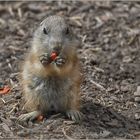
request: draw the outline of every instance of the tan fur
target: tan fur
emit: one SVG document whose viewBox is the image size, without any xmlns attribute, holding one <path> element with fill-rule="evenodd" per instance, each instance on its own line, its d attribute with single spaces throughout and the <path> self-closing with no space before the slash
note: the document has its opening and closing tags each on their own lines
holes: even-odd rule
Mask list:
<svg viewBox="0 0 140 140">
<path fill-rule="evenodd" d="M 65 111 L 65 112 L 69 110 L 79 110 L 80 104 L 80 86 L 81 80 L 79 64 L 78 59 L 76 52 L 73 45 L 70 49 L 72 51 L 64 53 L 67 57 L 67 61 L 65 65 L 63 67 L 59 67 L 54 64 L 55 63 L 50 64 L 47 66 L 43 66 L 39 60 L 39 56 L 43 54 L 44 52 L 47 53 L 47 51 L 42 49 L 42 47 L 38 40 L 34 39 L 31 48 L 26 56 L 25 60 L 22 67 L 21 77 L 21 81 L 23 89 L 25 101 L 26 101 L 25 106 L 25 108 L 29 111 L 34 111 L 38 110 L 42 112 L 43 113 L 48 111 L 50 104 L 45 100 L 42 97 L 45 93 L 43 94 L 38 93 L 38 91 L 42 89 L 43 85 L 40 83 L 33 89 L 29 87 L 29 86 L 34 84 L 32 78 L 37 77 L 41 79 L 46 79 L 49 77 L 56 77 L 56 79 L 60 79 L 60 81 L 66 79 L 67 79 L 65 87 L 64 84 L 62 85 L 63 89 L 67 88 L 66 89 L 66 93 L 64 92 L 65 95 L 61 97 L 61 93 L 59 93 L 60 97 L 58 100 L 58 95 L 55 95 L 57 93 L 53 93 L 54 95 L 47 95 L 50 96 L 49 103 L 52 100 L 54 107 L 55 105 L 55 101 L 59 100 L 56 105 L 56 109 L 58 105 L 59 107 L 60 105 L 59 111 Z M 57 86 L 53 88 L 57 91 Z M 46 89 L 46 93 L 49 92 Z M 56 100 L 55 98 L 54 100 L 55 96 L 57 97 Z M 69 85 L 66 84 L 68 83 Z"/>
</svg>

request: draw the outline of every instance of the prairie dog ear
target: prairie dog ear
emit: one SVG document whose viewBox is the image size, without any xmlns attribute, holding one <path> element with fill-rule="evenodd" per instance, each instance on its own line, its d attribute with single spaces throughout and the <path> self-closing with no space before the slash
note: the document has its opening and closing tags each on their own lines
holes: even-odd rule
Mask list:
<svg viewBox="0 0 140 140">
<path fill-rule="evenodd" d="M 49 19 L 48 18 L 53 16 L 54 15 L 49 15 L 45 17 L 44 17 L 40 24 L 40 26 L 44 26 L 42 25 L 47 22 Z"/>
<path fill-rule="evenodd" d="M 45 16 L 47 17 L 44 17 L 40 24 L 41 27 L 47 20 L 48 18 L 49 17 L 51 16 Z"/>
<path fill-rule="evenodd" d="M 59 21 L 57 22 L 66 21 L 64 17 L 57 15 L 49 15 L 51 16 L 46 16 L 40 24 L 40 26 L 41 26 L 46 23 L 50 23 L 51 25 L 51 22 L 55 21 L 55 22 Z"/>
<path fill-rule="evenodd" d="M 46 21 L 47 17 L 43 19 L 43 20 L 40 24 L 40 26 L 43 26 L 44 22 Z"/>
</svg>

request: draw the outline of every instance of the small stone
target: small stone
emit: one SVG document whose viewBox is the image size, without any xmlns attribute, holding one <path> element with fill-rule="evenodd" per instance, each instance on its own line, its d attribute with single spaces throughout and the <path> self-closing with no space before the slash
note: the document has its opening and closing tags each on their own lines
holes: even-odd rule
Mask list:
<svg viewBox="0 0 140 140">
<path fill-rule="evenodd" d="M 137 102 L 140 102 L 140 97 L 135 97 L 135 99 L 133 99 Z"/>
<path fill-rule="evenodd" d="M 108 136 L 112 133 L 110 131 L 104 130 L 101 134 L 100 132 L 100 136 L 103 138 L 109 137 Z"/>
<path fill-rule="evenodd" d="M 25 137 L 29 135 L 30 135 L 30 133 L 23 130 L 19 132 L 17 132 L 17 135 L 21 137 Z"/>
<path fill-rule="evenodd" d="M 1 81 L 0 83 L 0 89 L 3 89 L 4 87 L 4 85 Z"/>
<path fill-rule="evenodd" d="M 135 114 L 135 119 L 138 120 L 140 119 L 140 114 L 138 113 Z"/>
<path fill-rule="evenodd" d="M 123 59 L 124 64 L 125 63 L 128 63 L 132 61 L 133 60 L 129 57 L 131 56 L 125 56 Z"/>
<path fill-rule="evenodd" d="M 137 90 L 134 94 L 134 96 L 140 96 L 140 85 L 139 87 L 138 85 Z"/>
</svg>

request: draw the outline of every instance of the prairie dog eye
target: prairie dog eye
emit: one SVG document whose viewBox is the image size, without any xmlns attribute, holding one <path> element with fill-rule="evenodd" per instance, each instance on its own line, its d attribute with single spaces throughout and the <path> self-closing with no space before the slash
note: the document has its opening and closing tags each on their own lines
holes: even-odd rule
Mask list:
<svg viewBox="0 0 140 140">
<path fill-rule="evenodd" d="M 45 28 L 43 28 L 43 33 L 47 35 L 48 34 L 48 30 Z"/>
<path fill-rule="evenodd" d="M 68 35 L 70 33 L 70 29 L 67 27 L 65 30 L 65 34 Z"/>
</svg>

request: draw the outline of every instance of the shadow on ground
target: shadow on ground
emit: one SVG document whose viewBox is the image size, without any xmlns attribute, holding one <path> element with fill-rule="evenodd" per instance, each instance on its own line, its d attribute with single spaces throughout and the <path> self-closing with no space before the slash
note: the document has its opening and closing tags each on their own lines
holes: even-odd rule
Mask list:
<svg viewBox="0 0 140 140">
<path fill-rule="evenodd" d="M 90 102 L 86 102 L 88 103 L 83 104 L 82 111 L 85 115 L 86 113 L 85 119 L 80 127 L 82 128 L 76 128 L 79 129 L 83 128 L 87 129 L 88 133 L 86 134 L 88 138 L 106 138 L 113 137 L 117 138 L 120 137 L 129 138 L 133 138 L 133 135 L 130 134 L 134 131 L 132 130 L 139 130 L 140 128 L 140 126 L 137 121 L 131 118 L 129 118 L 126 116 L 121 115 L 121 114 L 114 110 L 110 108 L 103 106 L 102 105 Z M 89 133 L 89 137 L 88 135 Z"/>
</svg>

